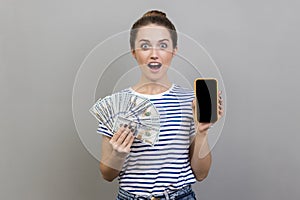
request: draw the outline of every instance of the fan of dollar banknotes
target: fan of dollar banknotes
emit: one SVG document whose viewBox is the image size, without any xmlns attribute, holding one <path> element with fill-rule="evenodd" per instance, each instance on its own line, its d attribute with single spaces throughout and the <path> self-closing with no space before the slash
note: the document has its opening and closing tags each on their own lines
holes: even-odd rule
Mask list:
<svg viewBox="0 0 300 200">
<path fill-rule="evenodd" d="M 132 127 L 135 138 L 147 144 L 154 145 L 158 138 L 160 127 L 160 119 L 158 111 L 149 99 L 126 92 L 119 92 L 99 99 L 89 110 L 99 122 L 103 124 L 114 134 L 124 123 Z"/>
</svg>

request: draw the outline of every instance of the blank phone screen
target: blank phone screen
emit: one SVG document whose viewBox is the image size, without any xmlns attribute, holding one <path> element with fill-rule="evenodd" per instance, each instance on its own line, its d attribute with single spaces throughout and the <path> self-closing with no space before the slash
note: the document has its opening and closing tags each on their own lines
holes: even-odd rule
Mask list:
<svg viewBox="0 0 300 200">
<path fill-rule="evenodd" d="M 196 89 L 196 93 L 197 105 L 196 104 L 197 110 L 197 118 L 199 122 L 213 122 L 217 121 L 217 84 L 216 80 L 212 79 L 203 80 L 201 79 L 197 79 L 195 85 Z"/>
</svg>

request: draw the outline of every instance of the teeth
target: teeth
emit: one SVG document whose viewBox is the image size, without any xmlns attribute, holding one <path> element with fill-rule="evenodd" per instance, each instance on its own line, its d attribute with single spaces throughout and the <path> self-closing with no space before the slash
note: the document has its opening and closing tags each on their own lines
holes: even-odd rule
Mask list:
<svg viewBox="0 0 300 200">
<path fill-rule="evenodd" d="M 160 68 L 161 67 L 161 63 L 150 63 L 147 65 L 151 68 Z"/>
</svg>

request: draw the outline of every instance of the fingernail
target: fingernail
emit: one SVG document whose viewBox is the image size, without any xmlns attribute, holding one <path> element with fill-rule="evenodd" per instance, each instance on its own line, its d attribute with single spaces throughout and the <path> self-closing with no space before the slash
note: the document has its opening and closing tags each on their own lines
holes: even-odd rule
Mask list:
<svg viewBox="0 0 300 200">
<path fill-rule="evenodd" d="M 133 127 L 131 125 L 127 128 L 131 129 Z"/>
<path fill-rule="evenodd" d="M 126 124 L 124 125 L 125 129 L 128 125 Z"/>
<path fill-rule="evenodd" d="M 135 131 L 134 127 L 133 129 L 132 127 L 131 132 L 134 133 Z"/>
</svg>

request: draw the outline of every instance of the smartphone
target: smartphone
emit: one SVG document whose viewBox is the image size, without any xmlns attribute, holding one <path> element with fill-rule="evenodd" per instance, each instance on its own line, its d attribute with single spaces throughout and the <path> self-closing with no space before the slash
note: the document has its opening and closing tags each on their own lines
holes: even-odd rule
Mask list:
<svg viewBox="0 0 300 200">
<path fill-rule="evenodd" d="M 218 86 L 217 79 L 213 78 L 199 78 L 194 80 L 194 87 L 196 102 L 196 113 L 198 122 L 205 123 L 213 123 L 217 121 L 218 119 Z"/>
</svg>

